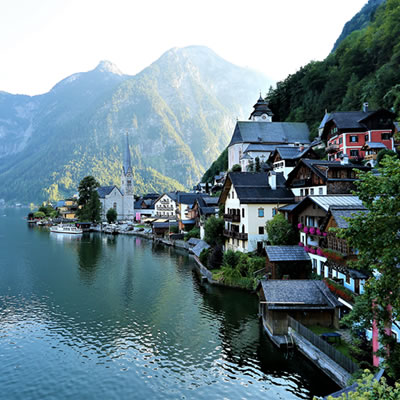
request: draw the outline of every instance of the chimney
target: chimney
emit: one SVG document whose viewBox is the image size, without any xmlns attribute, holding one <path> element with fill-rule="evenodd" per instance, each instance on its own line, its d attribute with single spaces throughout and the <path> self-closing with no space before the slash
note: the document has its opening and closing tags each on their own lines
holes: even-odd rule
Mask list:
<svg viewBox="0 0 400 400">
<path fill-rule="evenodd" d="M 268 176 L 268 182 L 272 190 L 276 190 L 277 185 L 276 172 L 272 171 L 271 171 Z"/>
<path fill-rule="evenodd" d="M 349 157 L 345 152 L 342 156 L 341 164 L 344 165 L 350 164 L 349 163 Z"/>
<path fill-rule="evenodd" d="M 300 153 L 301 152 L 305 149 L 304 144 L 301 144 L 299 148 Z"/>
<path fill-rule="evenodd" d="M 363 112 L 368 112 L 368 102 L 364 102 L 363 105 Z"/>
</svg>

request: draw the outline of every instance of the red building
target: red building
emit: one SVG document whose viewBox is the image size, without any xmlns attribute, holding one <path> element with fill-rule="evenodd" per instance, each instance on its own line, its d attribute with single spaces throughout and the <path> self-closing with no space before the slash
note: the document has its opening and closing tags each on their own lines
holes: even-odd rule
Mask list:
<svg viewBox="0 0 400 400">
<path fill-rule="evenodd" d="M 372 111 L 368 111 L 368 103 L 365 103 L 362 111 L 355 111 L 335 112 L 326 114 L 320 126 L 320 138 L 327 143 L 328 159 L 333 161 L 341 158 L 345 153 L 351 159 L 357 160 L 359 159 L 363 160 L 367 153 L 368 144 L 372 146 L 380 143 L 390 150 L 394 150 L 393 134 L 395 129 L 393 121 L 395 114 L 387 110 L 383 109 Z"/>
</svg>

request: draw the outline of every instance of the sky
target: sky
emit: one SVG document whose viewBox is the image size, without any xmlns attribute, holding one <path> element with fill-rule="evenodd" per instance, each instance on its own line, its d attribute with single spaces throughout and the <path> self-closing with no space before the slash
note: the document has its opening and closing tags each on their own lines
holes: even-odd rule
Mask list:
<svg viewBox="0 0 400 400">
<path fill-rule="evenodd" d="M 94 69 L 101 60 L 110 60 L 125 74 L 134 75 L 156 60 L 166 51 L 174 47 L 201 45 L 209 47 L 226 60 L 235 64 L 260 71 L 275 81 L 282 80 L 312 60 L 322 60 L 329 54 L 345 23 L 360 10 L 367 0 L 204 0 L 198 1 L 184 0 L 0 0 L 0 90 L 16 94 L 36 95 L 47 92 L 59 81 L 74 73 Z"/>
</svg>

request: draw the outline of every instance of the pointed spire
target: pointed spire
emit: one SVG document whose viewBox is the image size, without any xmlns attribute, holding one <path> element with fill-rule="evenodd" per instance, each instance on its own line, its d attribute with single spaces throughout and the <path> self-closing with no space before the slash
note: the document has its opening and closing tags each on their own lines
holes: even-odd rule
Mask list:
<svg viewBox="0 0 400 400">
<path fill-rule="evenodd" d="M 123 171 L 125 175 L 129 172 L 128 171 L 132 169 L 131 164 L 131 155 L 129 147 L 128 134 L 128 132 L 126 132 L 126 143 L 124 155 L 123 164 Z"/>
</svg>

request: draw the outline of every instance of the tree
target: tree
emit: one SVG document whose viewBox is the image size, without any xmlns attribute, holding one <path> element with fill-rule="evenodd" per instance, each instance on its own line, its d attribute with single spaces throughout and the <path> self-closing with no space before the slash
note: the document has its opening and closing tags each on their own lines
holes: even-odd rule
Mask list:
<svg viewBox="0 0 400 400">
<path fill-rule="evenodd" d="M 97 190 L 96 190 L 99 184 L 93 176 L 87 176 L 82 179 L 78 187 L 79 193 L 79 197 L 78 204 L 80 207 L 78 210 L 77 215 L 80 221 L 84 221 L 99 222 L 101 219 L 100 215 L 101 205 L 98 194 Z"/>
<path fill-rule="evenodd" d="M 259 157 L 256 157 L 255 160 L 255 172 L 260 172 L 261 170 L 261 166 Z"/>
<path fill-rule="evenodd" d="M 268 239 L 272 245 L 293 245 L 298 242 L 298 238 L 296 233 L 293 227 L 285 218 L 282 214 L 276 214 L 274 218 L 266 223 L 266 230 L 268 235 Z"/>
<path fill-rule="evenodd" d="M 241 166 L 238 164 L 234 164 L 232 167 L 231 171 L 234 172 L 241 172 Z"/>
<path fill-rule="evenodd" d="M 359 172 L 359 179 L 356 183 L 357 189 L 357 194 L 367 209 L 365 213 L 357 214 L 348 219 L 349 227 L 344 230 L 339 230 L 338 235 L 346 239 L 350 247 L 358 249 L 358 258 L 351 266 L 370 272 L 371 276 L 365 284 L 363 295 L 357 297 L 356 304 L 349 316 L 352 322 L 361 328 L 371 329 L 373 319 L 377 322 L 382 346 L 382 355 L 386 358 L 387 370 L 388 374 L 394 377 L 400 378 L 400 367 L 395 357 L 388 357 L 388 354 L 399 353 L 399 349 L 385 331 L 389 323 L 399 325 L 396 321 L 400 315 L 400 270 L 399 266 L 400 240 L 400 160 L 395 157 L 386 156 L 382 161 L 377 174 L 371 172 Z"/>
<path fill-rule="evenodd" d="M 396 400 L 400 398 L 400 383 L 396 382 L 394 388 L 388 385 L 385 378 L 383 376 L 379 381 L 375 379 L 373 375 L 367 370 L 365 370 L 362 377 L 356 381 L 357 386 L 354 390 L 347 394 L 343 393 L 338 399 L 347 400 Z M 328 400 L 334 400 L 334 398 L 328 395 Z"/>
<path fill-rule="evenodd" d="M 389 156 L 393 156 L 398 157 L 397 153 L 395 151 L 386 149 L 383 149 L 378 152 L 376 160 L 378 166 L 380 166 L 383 158 L 388 155 Z"/>
<path fill-rule="evenodd" d="M 204 239 L 210 246 L 214 246 L 219 244 L 223 244 L 224 240 L 223 238 L 224 222 L 223 218 L 217 218 L 214 216 L 212 216 L 206 220 L 205 227 L 205 235 Z"/>
<path fill-rule="evenodd" d="M 109 224 L 114 223 L 117 219 L 117 211 L 113 208 L 111 208 L 107 211 L 106 216 L 107 220 Z"/>
</svg>

